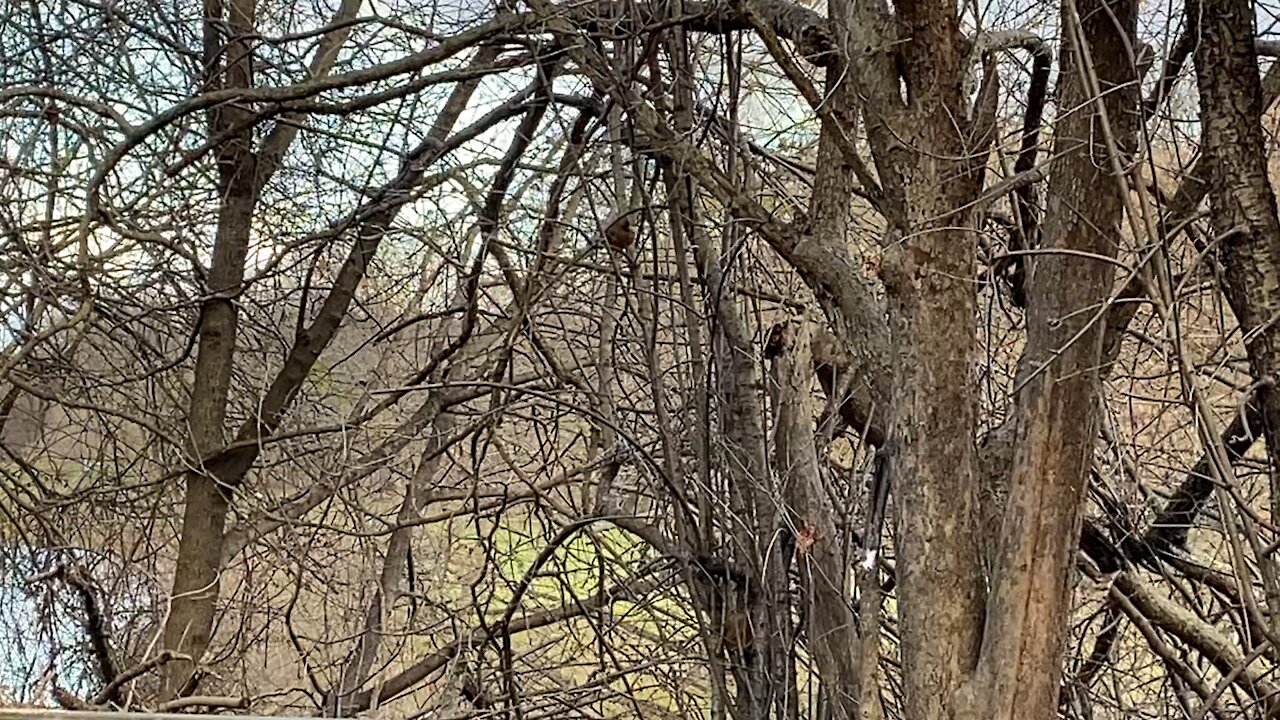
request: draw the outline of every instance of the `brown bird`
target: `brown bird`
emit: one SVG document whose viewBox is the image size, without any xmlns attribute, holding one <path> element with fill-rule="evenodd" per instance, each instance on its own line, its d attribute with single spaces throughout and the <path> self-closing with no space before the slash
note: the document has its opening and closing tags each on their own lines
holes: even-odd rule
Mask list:
<svg viewBox="0 0 1280 720">
<path fill-rule="evenodd" d="M 722 619 L 722 650 L 731 655 L 747 655 L 753 651 L 754 641 L 754 634 L 751 619 L 745 610 L 734 608 L 726 611 Z"/>
<path fill-rule="evenodd" d="M 610 248 L 617 251 L 624 251 L 634 244 L 637 236 L 628 216 L 624 215 L 613 220 L 605 229 L 604 236 Z"/>
</svg>

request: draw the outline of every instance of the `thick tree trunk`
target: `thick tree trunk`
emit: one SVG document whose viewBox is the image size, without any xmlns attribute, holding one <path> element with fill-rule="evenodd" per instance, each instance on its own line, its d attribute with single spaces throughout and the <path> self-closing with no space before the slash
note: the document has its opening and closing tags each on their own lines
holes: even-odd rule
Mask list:
<svg viewBox="0 0 1280 720">
<path fill-rule="evenodd" d="M 922 253 L 927 259 L 904 268 L 904 281 L 892 283 L 891 304 L 895 354 L 893 425 L 890 446 L 897 534 L 897 564 L 905 713 L 914 720 L 942 720 L 950 717 L 955 694 L 977 662 L 982 619 L 983 588 L 974 514 L 975 414 L 971 392 L 970 361 L 974 357 L 976 300 L 973 281 L 973 241 L 971 232 L 941 231 L 920 233 L 908 243 L 907 253 Z"/>
<path fill-rule="evenodd" d="M 1106 325 L 1097 318 L 1113 288 L 1114 266 L 1105 260 L 1118 252 L 1127 181 L 1116 172 L 1128 159 L 1111 157 L 1103 127 L 1106 122 L 1122 153 L 1131 151 L 1136 131 L 1137 80 L 1128 49 L 1133 47 L 1137 5 L 1133 0 L 1080 0 L 1078 42 L 1071 40 L 1077 26 L 1073 9 L 1065 10 L 1060 107 L 1077 108 L 1058 121 L 1041 253 L 1032 259 L 1028 281 L 1028 334 L 1015 410 L 1016 420 L 1012 469 L 986 623 L 981 664 L 974 687 L 974 718 L 1055 717 L 1082 495 L 1087 483 L 1097 431 L 1100 386 L 1099 379 Z M 1101 88 L 1093 87 L 1088 78 L 1095 72 Z"/>
<path fill-rule="evenodd" d="M 897 16 L 891 20 L 872 3 L 859 3 L 855 26 L 860 46 L 896 48 L 885 58 L 863 64 L 859 90 L 868 97 L 867 123 L 876 167 L 886 195 L 886 211 L 891 225 L 882 274 L 888 296 L 892 350 L 892 408 L 887 464 L 893 481 L 904 712 L 912 720 L 951 719 L 959 691 L 976 665 L 981 638 L 984 594 L 975 513 L 976 412 L 972 367 L 976 354 L 976 237 L 973 208 L 982 186 L 982 172 L 990 143 L 991 110 L 970 107 L 963 88 L 970 58 L 952 2 L 897 2 Z M 897 26 L 900 40 L 882 36 L 886 27 Z"/>
<path fill-rule="evenodd" d="M 1214 231 L 1220 240 L 1225 295 L 1239 323 L 1254 378 L 1258 381 L 1263 435 L 1271 462 L 1271 517 L 1280 517 L 1280 471 L 1276 470 L 1280 452 L 1280 390 L 1275 387 L 1280 365 L 1280 229 L 1275 198 L 1267 173 L 1267 149 L 1261 121 L 1264 108 L 1263 89 L 1254 48 L 1254 5 L 1246 0 L 1188 0 L 1187 16 L 1200 18 L 1201 37 L 1194 55 L 1201 106 L 1202 146 L 1209 169 L 1209 191 Z"/>
<path fill-rule="evenodd" d="M 887 191 L 902 198 L 903 214 L 898 220 L 884 266 L 893 347 L 892 420 L 889 461 L 894 482 L 898 580 L 905 712 L 912 720 L 940 720 L 951 717 L 957 693 L 976 664 L 981 636 L 984 589 L 980 563 L 975 510 L 975 460 L 976 412 L 971 364 L 976 354 L 976 242 L 971 207 L 981 187 L 980 167 L 985 157 L 985 141 L 972 142 L 964 123 L 955 122 L 968 113 L 960 92 L 966 59 L 954 9 L 946 3 L 914 4 L 908 18 L 910 42 L 902 73 L 908 96 L 905 110 L 886 119 L 888 134 L 902 142 L 878 146 L 876 161 Z"/>
</svg>

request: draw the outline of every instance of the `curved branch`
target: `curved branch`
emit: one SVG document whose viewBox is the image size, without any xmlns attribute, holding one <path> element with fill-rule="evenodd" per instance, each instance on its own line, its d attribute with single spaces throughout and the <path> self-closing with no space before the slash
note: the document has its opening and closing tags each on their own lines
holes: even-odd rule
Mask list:
<svg viewBox="0 0 1280 720">
<path fill-rule="evenodd" d="M 1163 597 L 1127 572 L 1116 575 L 1111 592 L 1120 594 L 1135 609 L 1155 626 L 1175 637 L 1197 651 L 1222 674 L 1233 678 L 1233 682 L 1249 695 L 1259 698 L 1267 709 L 1267 715 L 1274 711 L 1280 696 L 1280 687 L 1269 679 L 1269 671 L 1258 665 L 1246 662 L 1246 656 L 1237 644 L 1191 612 Z"/>
</svg>

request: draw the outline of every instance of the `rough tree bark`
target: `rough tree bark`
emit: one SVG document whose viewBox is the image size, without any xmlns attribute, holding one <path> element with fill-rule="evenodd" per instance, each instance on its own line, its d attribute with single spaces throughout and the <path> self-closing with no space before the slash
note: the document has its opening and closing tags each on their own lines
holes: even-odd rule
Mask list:
<svg viewBox="0 0 1280 720">
<path fill-rule="evenodd" d="M 957 693 L 975 666 L 981 639 L 983 591 L 974 501 L 976 411 L 971 369 L 976 350 L 976 238 L 973 209 L 982 187 L 982 172 L 990 142 L 985 108 L 972 112 L 963 89 L 970 59 L 955 5 L 941 0 L 896 3 L 897 39 L 882 30 L 890 25 L 883 7 L 875 17 L 876 3 L 859 3 L 857 46 L 869 49 L 860 59 L 859 88 L 865 95 L 873 158 L 884 190 L 890 227 L 882 274 L 889 300 L 893 374 L 889 459 L 894 485 L 904 712 L 912 720 L 950 719 Z"/>
<path fill-rule="evenodd" d="M 1096 423 L 1097 367 L 1102 357 L 1103 323 L 1078 309 L 1097 305 L 1108 297 L 1113 272 L 1104 259 L 1038 257 L 1041 287 L 1031 289 L 1029 372 L 1018 397 L 1015 468 L 1005 528 L 1012 539 L 1003 551 L 991 601 L 985 601 L 974 513 L 975 412 L 969 364 L 975 345 L 976 283 L 972 282 L 976 249 L 972 210 L 982 188 L 982 170 L 990 137 L 989 115 L 981 103 L 971 109 L 963 89 L 972 56 L 950 3 L 902 1 L 892 14 L 881 2 L 851 3 L 848 50 L 858 93 L 867 108 L 868 130 L 890 229 L 882 278 L 888 292 L 891 339 L 892 401 L 888 437 L 894 468 L 905 713 L 912 718 L 1022 714 L 1054 715 L 1080 497 L 1088 472 Z M 1044 250 L 1088 250 L 1104 256 L 1115 253 L 1124 180 L 1115 168 L 1129 159 L 1114 156 L 1104 138 L 1127 151 L 1137 95 L 1119 88 L 1135 79 L 1132 3 L 1099 1 L 1064 7 L 1064 17 L 1082 16 L 1083 51 L 1066 50 L 1059 130 Z M 599 72 L 593 79 L 628 106 L 637 125 L 636 145 L 699 178 L 701 187 L 746 219 L 813 287 L 839 336 L 839 298 L 856 296 L 853 268 L 835 261 L 841 238 L 815 237 L 813 219 L 803 233 L 760 212 L 732 181 L 662 123 L 651 106 Z M 838 337 L 841 351 L 864 356 L 882 349 L 863 336 Z M 1046 282 L 1060 267 L 1078 283 Z"/>
<path fill-rule="evenodd" d="M 1275 197 L 1267 173 L 1267 148 L 1261 120 L 1265 105 L 1255 49 L 1253 4 L 1243 0 L 1188 0 L 1187 17 L 1199 17 L 1200 39 L 1194 56 L 1203 127 L 1202 146 L 1208 169 L 1212 224 L 1219 243 L 1225 295 L 1240 326 L 1255 382 L 1259 383 L 1263 435 L 1271 462 L 1271 517 L 1280 517 L 1280 474 L 1275 463 L 1280 454 L 1280 390 L 1274 387 L 1280 366 L 1280 228 Z"/>
<path fill-rule="evenodd" d="M 1013 461 L 987 615 L 981 661 L 972 689 L 974 706 L 967 708 L 973 718 L 1055 717 L 1082 496 L 1088 480 L 1098 428 L 1101 367 L 1107 323 L 1103 322 L 1115 272 L 1109 259 L 1118 253 L 1127 181 L 1119 170 L 1128 158 L 1113 158 L 1108 137 L 1125 153 L 1132 151 L 1137 128 L 1138 86 L 1132 55 L 1138 3 L 1131 0 L 1064 0 L 1059 107 L 1075 109 L 1057 121 L 1040 253 L 1032 258 L 1028 280 L 1027 337 L 1014 411 L 1016 419 Z"/>
</svg>

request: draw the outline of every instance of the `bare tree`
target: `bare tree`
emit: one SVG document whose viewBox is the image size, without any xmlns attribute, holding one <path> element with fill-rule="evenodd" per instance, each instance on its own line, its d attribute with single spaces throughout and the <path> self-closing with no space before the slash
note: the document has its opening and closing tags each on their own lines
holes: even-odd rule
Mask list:
<svg viewBox="0 0 1280 720">
<path fill-rule="evenodd" d="M 1259 64 L 1275 47 L 1256 19 L 1270 9 L 1236 0 L 1196 0 L 1170 19 L 1129 0 L 1065 0 L 1058 6 L 829 0 L 824 12 L 787 0 L 436 5 L 209 0 L 199 7 L 80 1 L 16 4 L 0 20 L 0 307 L 0 424 L 5 632 L 16 649 L 0 661 L 0 683 L 15 701 L 117 709 L 299 711 L 325 715 L 776 718 L 1271 717 L 1278 704 L 1280 573 L 1276 568 L 1280 399 L 1275 387 L 1280 238 L 1266 129 L 1280 74 Z"/>
</svg>

